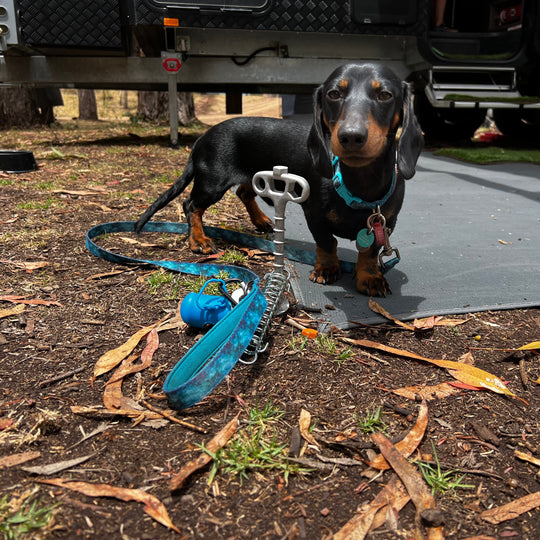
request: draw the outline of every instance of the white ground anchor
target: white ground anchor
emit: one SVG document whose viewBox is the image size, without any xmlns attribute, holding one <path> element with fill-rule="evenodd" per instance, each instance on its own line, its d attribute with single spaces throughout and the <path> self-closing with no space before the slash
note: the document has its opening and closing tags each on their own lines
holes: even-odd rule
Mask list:
<svg viewBox="0 0 540 540">
<path fill-rule="evenodd" d="M 284 313 L 290 305 L 283 293 L 289 288 L 289 274 L 286 270 L 284 264 L 285 220 L 285 208 L 288 202 L 302 203 L 309 197 L 310 189 L 307 180 L 300 176 L 288 173 L 288 168 L 283 166 L 275 166 L 272 171 L 262 171 L 255 174 L 252 181 L 254 190 L 261 197 L 271 199 L 275 207 L 274 242 L 274 270 L 265 276 L 264 295 L 267 301 L 267 307 L 249 345 L 243 354 L 254 357 L 248 361 L 240 360 L 244 363 L 250 364 L 256 361 L 258 354 L 267 348 L 266 333 L 273 317 L 278 314 Z"/>
</svg>

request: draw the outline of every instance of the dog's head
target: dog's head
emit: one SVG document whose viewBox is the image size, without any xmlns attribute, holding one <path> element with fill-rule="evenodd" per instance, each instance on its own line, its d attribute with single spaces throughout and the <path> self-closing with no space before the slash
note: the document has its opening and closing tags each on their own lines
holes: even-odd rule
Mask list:
<svg viewBox="0 0 540 540">
<path fill-rule="evenodd" d="M 355 168 L 360 168 L 368 165 L 383 155 L 392 145 L 401 126 L 401 132 L 397 145 L 397 159 L 398 169 L 403 177 L 407 179 L 414 175 L 417 160 L 423 147 L 423 139 L 422 132 L 412 109 L 411 91 L 408 83 L 401 81 L 387 66 L 371 64 L 348 64 L 335 70 L 322 85 L 317 88 L 314 94 L 314 121 L 308 140 L 308 149 L 314 164 L 319 173 L 326 177 L 332 177 L 331 154 L 338 157 L 343 164 Z"/>
</svg>

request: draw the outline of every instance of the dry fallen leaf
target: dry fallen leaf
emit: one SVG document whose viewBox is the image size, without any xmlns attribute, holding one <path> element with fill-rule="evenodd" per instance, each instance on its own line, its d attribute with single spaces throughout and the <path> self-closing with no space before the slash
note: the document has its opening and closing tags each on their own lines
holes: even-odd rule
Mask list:
<svg viewBox="0 0 540 540">
<path fill-rule="evenodd" d="M 158 244 L 152 243 L 147 243 L 133 238 L 125 237 L 119 237 L 122 241 L 128 244 L 134 245 L 138 245 L 142 247 L 149 247 L 153 248 L 158 247 L 163 247 Z"/>
<path fill-rule="evenodd" d="M 41 452 L 37 451 L 28 451 L 28 452 L 13 454 L 0 458 L 0 469 L 5 468 L 16 466 L 21 464 L 38 458 L 41 456 Z"/>
<path fill-rule="evenodd" d="M 416 516 L 415 523 L 418 533 L 418 537 L 422 538 L 421 527 L 422 517 L 427 510 L 436 509 L 436 503 L 421 474 L 397 449 L 382 433 L 374 433 L 371 437 L 374 442 L 378 445 L 381 452 L 385 458 L 400 478 L 407 490 L 416 508 Z M 442 526 L 426 526 L 428 540 L 441 540 L 444 538 Z"/>
<path fill-rule="evenodd" d="M 519 459 L 523 460 L 540 467 L 540 459 L 534 457 L 529 454 L 517 450 L 514 451 L 514 456 Z"/>
<path fill-rule="evenodd" d="M 110 497 L 125 501 L 136 501 L 144 504 L 144 511 L 152 518 L 166 527 L 180 533 L 180 530 L 172 523 L 165 507 L 155 496 L 140 490 L 116 487 L 106 484 L 97 484 L 82 482 L 64 480 L 60 479 L 38 480 L 39 483 L 52 485 L 72 490 L 91 497 Z"/>
<path fill-rule="evenodd" d="M 309 431 L 310 426 L 311 422 L 311 414 L 303 408 L 300 414 L 299 422 L 299 426 L 300 432 L 305 441 L 314 446 L 320 450 L 320 446 L 314 438 Z"/>
<path fill-rule="evenodd" d="M 415 330 L 428 330 L 434 328 L 437 322 L 443 318 L 440 316 L 432 316 L 422 319 L 414 319 L 413 324 Z"/>
<path fill-rule="evenodd" d="M 49 265 L 49 263 L 44 261 L 31 262 L 17 261 L 4 260 L 0 260 L 0 263 L 8 264 L 26 270 L 27 272 L 31 272 L 37 269 L 43 268 Z"/>
<path fill-rule="evenodd" d="M 170 490 L 174 491 L 180 488 L 184 482 L 189 476 L 209 463 L 212 459 L 208 453 L 202 452 L 197 459 L 194 460 L 185 465 L 179 472 L 172 477 L 169 483 Z M 234 418 L 207 443 L 205 447 L 209 452 L 214 453 L 220 448 L 224 447 L 235 433 L 238 427 L 238 422 L 239 414 Z"/>
<path fill-rule="evenodd" d="M 394 322 L 398 325 L 410 330 L 414 331 L 415 327 L 409 324 L 405 323 L 394 317 L 392 315 L 376 302 L 370 298 L 368 303 L 368 307 L 373 311 Z"/>
<path fill-rule="evenodd" d="M 484 520 L 492 524 L 498 524 L 504 521 L 513 519 L 533 509 L 540 507 L 540 491 L 536 492 L 515 500 L 509 503 L 499 507 L 492 508 L 481 513 L 480 517 Z"/>
<path fill-rule="evenodd" d="M 91 458 L 97 454 L 94 453 L 89 455 L 69 460 L 62 461 L 46 465 L 27 467 L 21 467 L 24 471 L 32 474 L 43 475 L 47 476 L 48 475 L 56 474 L 66 469 L 72 468 L 87 461 Z"/>
<path fill-rule="evenodd" d="M 359 507 L 356 511 L 354 516 L 333 536 L 333 540 L 362 540 L 369 532 L 374 530 L 383 524 L 385 520 L 386 506 L 399 511 L 410 499 L 401 481 L 394 474 L 388 483 L 377 495 L 372 501 Z"/>
<path fill-rule="evenodd" d="M 133 355 L 129 357 L 132 361 L 127 364 L 122 363 L 119 369 L 115 372 L 107 383 L 109 385 L 126 377 L 127 375 L 139 372 L 145 369 L 151 365 L 153 355 L 159 346 L 159 339 L 157 329 L 153 328 L 147 335 L 147 344 L 141 355 L 141 364 L 134 364 L 134 361 L 139 355 Z"/>
<path fill-rule="evenodd" d="M 93 383 L 97 377 L 106 373 L 118 365 L 123 359 L 127 357 L 144 337 L 161 323 L 163 321 L 159 321 L 151 325 L 144 327 L 134 334 L 123 344 L 115 349 L 108 351 L 100 357 L 94 367 L 94 372 L 92 382 Z"/>
<path fill-rule="evenodd" d="M 19 304 L 12 308 L 8 308 L 0 310 L 0 319 L 19 314 L 25 311 L 25 307 L 23 304 Z"/>
<path fill-rule="evenodd" d="M 470 365 L 452 361 L 426 358 L 414 353 L 380 344 L 372 341 L 363 339 L 357 340 L 343 337 L 343 341 L 356 345 L 383 351 L 396 355 L 428 362 L 438 366 L 446 368 L 455 378 L 469 385 L 487 389 L 497 393 L 508 395 L 512 397 L 518 397 L 507 389 L 503 382 L 497 377 L 485 371 Z"/>
<path fill-rule="evenodd" d="M 533 350 L 540 349 L 540 341 L 536 341 L 522 346 L 515 350 Z"/>
<path fill-rule="evenodd" d="M 62 307 L 64 306 L 57 301 L 51 301 L 39 299 L 27 299 L 23 296 L 9 295 L 0 297 L 0 300 L 7 301 L 17 304 L 39 305 L 43 305 L 47 306 L 52 305 L 56 305 Z"/>
<path fill-rule="evenodd" d="M 393 390 L 392 393 L 412 400 L 416 400 L 417 396 L 427 401 L 430 401 L 434 399 L 442 399 L 451 395 L 459 393 L 461 390 L 445 382 L 431 386 L 423 385 L 409 386 Z"/>
<path fill-rule="evenodd" d="M 428 408 L 425 399 L 420 406 L 417 420 L 415 425 L 413 428 L 402 440 L 395 444 L 395 448 L 405 457 L 409 457 L 413 453 L 420 443 L 425 433 L 428 422 Z M 390 468 L 390 466 L 383 456 L 380 454 L 372 460 L 368 462 L 368 465 L 373 468 L 380 470 L 385 470 Z"/>
<path fill-rule="evenodd" d="M 471 319 L 455 319 L 445 318 L 441 316 L 432 316 L 427 318 L 419 319 L 415 319 L 413 323 L 415 330 L 427 330 L 431 329 L 435 327 L 453 327 L 458 326 L 464 324 Z"/>
</svg>

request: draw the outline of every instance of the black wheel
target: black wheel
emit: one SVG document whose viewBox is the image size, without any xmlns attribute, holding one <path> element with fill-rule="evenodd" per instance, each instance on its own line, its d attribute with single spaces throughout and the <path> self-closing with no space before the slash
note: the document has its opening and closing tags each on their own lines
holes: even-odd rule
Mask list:
<svg viewBox="0 0 540 540">
<path fill-rule="evenodd" d="M 499 130 L 506 136 L 510 138 L 528 138 L 537 134 L 540 126 L 540 110 L 536 109 L 495 109 L 493 112 L 495 122 Z"/>
</svg>

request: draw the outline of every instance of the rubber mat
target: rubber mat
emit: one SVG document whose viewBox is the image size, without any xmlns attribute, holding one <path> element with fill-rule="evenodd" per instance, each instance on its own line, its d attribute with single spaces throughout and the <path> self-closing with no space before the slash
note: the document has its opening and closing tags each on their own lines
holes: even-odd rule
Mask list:
<svg viewBox="0 0 540 540">
<path fill-rule="evenodd" d="M 478 166 L 438 157 L 426 152 L 420 158 L 415 177 L 407 182 L 405 199 L 391 243 L 401 254 L 401 262 L 386 274 L 393 294 L 375 300 L 395 317 L 404 320 L 430 316 L 540 306 L 540 166 L 528 164 L 500 164 L 488 166 Z M 368 298 L 356 291 L 352 274 L 344 274 L 339 281 L 331 285 L 314 284 L 308 278 L 312 266 L 289 262 L 292 288 L 298 302 L 320 311 L 314 315 L 340 328 L 353 327 L 352 321 L 370 325 L 384 320 L 368 308 Z M 286 208 L 286 239 L 292 246 L 315 251 L 315 247 L 300 207 L 290 203 Z M 354 242 L 339 239 L 338 256 L 343 260 L 355 262 L 357 253 Z M 271 216 L 273 211 L 261 203 L 261 208 Z"/>
</svg>

